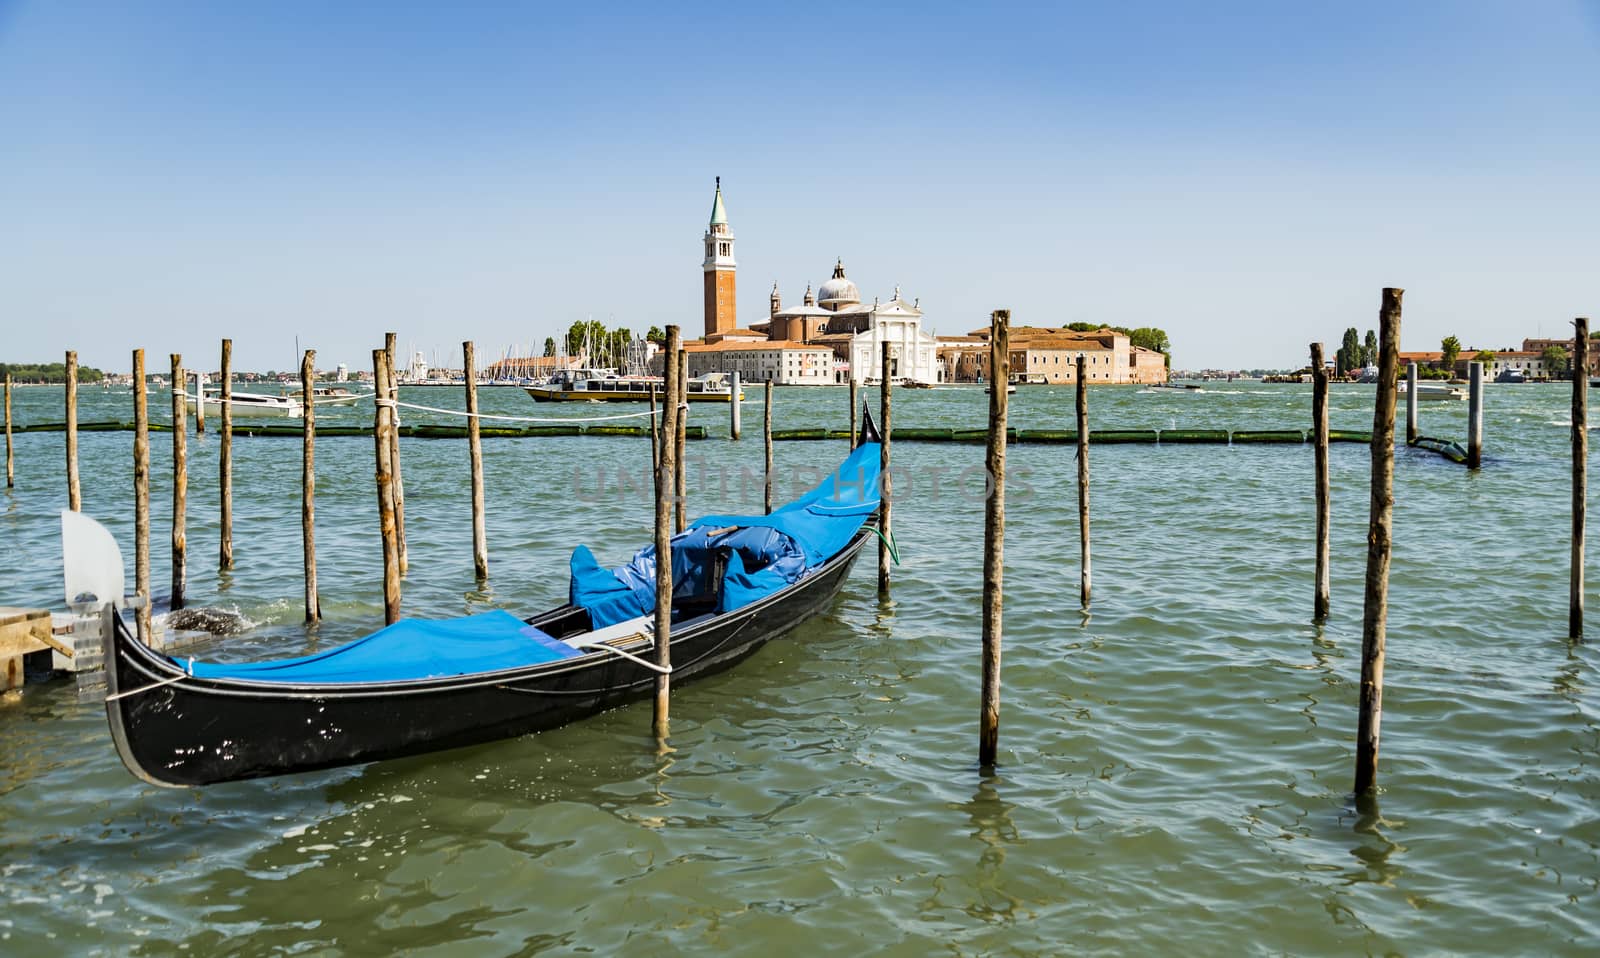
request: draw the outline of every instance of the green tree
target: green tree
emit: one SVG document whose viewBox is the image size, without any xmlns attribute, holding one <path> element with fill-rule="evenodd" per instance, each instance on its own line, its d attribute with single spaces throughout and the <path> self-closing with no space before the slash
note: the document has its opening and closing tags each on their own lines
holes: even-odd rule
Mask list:
<svg viewBox="0 0 1600 958">
<path fill-rule="evenodd" d="M 1079 321 L 1068 324 L 1067 329 L 1076 332 L 1090 332 L 1097 331 L 1104 327 L 1100 324 Z"/>
<path fill-rule="evenodd" d="M 1568 371 L 1570 361 L 1569 354 L 1565 348 L 1557 345 L 1550 345 L 1541 351 L 1541 359 L 1548 376 L 1553 379 L 1563 375 Z"/>
<path fill-rule="evenodd" d="M 1361 350 L 1361 366 L 1376 365 L 1379 350 L 1377 337 L 1375 331 L 1368 329 Z"/>
<path fill-rule="evenodd" d="M 1340 377 L 1361 366 L 1361 350 L 1359 334 L 1354 327 L 1349 327 L 1344 333 L 1341 346 L 1336 354 L 1336 371 Z"/>
<path fill-rule="evenodd" d="M 1462 344 L 1456 336 L 1452 335 L 1444 338 L 1441 344 L 1442 357 L 1441 362 L 1443 368 L 1448 372 L 1453 371 L 1456 362 L 1462 350 Z"/>
<path fill-rule="evenodd" d="M 664 331 L 660 327 L 652 325 L 646 335 L 647 340 L 658 343 L 665 343 L 666 339 Z"/>
<path fill-rule="evenodd" d="M 547 337 L 544 343 L 543 354 L 546 357 L 554 357 L 557 352 L 555 339 L 552 337 Z"/>
<path fill-rule="evenodd" d="M 1493 350 L 1480 350 L 1474 357 L 1474 361 L 1480 362 L 1486 364 L 1490 364 L 1496 361 L 1497 355 Z"/>
<path fill-rule="evenodd" d="M 0 378 L 9 373 L 15 382 L 50 384 L 64 383 L 66 378 L 66 367 L 62 361 L 42 364 L 10 363 L 0 363 Z M 97 368 L 79 365 L 78 370 L 79 384 L 100 382 L 105 374 Z"/>
</svg>

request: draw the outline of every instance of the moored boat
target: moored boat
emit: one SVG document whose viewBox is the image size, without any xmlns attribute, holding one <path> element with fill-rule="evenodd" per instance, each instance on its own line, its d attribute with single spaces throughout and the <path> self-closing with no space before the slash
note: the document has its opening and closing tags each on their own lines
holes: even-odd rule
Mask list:
<svg viewBox="0 0 1600 958">
<path fill-rule="evenodd" d="M 621 376 L 610 370 L 562 370 L 545 383 L 522 387 L 536 402 L 647 402 L 653 390 L 659 399 L 663 386 L 663 378 L 650 376 Z M 688 379 L 685 386 L 689 402 L 728 402 L 732 400 L 732 382 L 727 374 L 715 372 Z M 744 394 L 741 388 L 739 399 L 743 400 Z"/>
<path fill-rule="evenodd" d="M 182 787 L 349 765 L 476 744 L 556 727 L 653 694 L 654 547 L 641 550 L 622 568 L 606 569 L 581 545 L 572 553 L 568 603 L 523 619 L 503 610 L 448 620 L 406 620 L 323 653 L 269 662 L 219 663 L 174 660 L 139 643 L 114 607 L 106 606 L 107 719 L 117 750 L 130 772 L 153 784 Z M 728 668 L 829 605 L 873 530 L 868 525 L 878 507 L 879 437 L 869 417 L 864 417 L 861 441 L 839 467 L 815 489 L 766 516 L 707 516 L 673 539 L 672 673 L 675 686 Z M 105 562 L 121 582 L 121 558 L 116 555 Z M 83 564 L 67 542 L 68 567 Z"/>
<path fill-rule="evenodd" d="M 302 418 L 303 406 L 298 396 L 232 391 L 229 400 L 233 417 L 270 418 Z M 203 394 L 204 409 L 207 415 L 220 415 L 223 403 L 220 391 L 208 391 Z M 185 402 L 191 412 L 195 410 L 196 402 L 195 397 L 190 395 Z"/>
<path fill-rule="evenodd" d="M 1468 391 L 1460 387 L 1438 382 L 1418 382 L 1417 387 L 1417 401 L 1445 401 L 1464 400 L 1468 398 Z M 1401 380 L 1398 384 L 1397 389 L 1399 396 L 1406 396 L 1408 392 L 1406 380 Z"/>
</svg>

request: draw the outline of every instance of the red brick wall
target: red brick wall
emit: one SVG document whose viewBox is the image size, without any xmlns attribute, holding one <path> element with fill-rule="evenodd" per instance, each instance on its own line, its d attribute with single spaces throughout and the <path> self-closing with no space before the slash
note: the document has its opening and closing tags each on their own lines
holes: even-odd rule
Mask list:
<svg viewBox="0 0 1600 958">
<path fill-rule="evenodd" d="M 714 270 L 704 273 L 704 313 L 705 331 L 707 335 L 737 328 L 735 274 L 733 270 Z"/>
</svg>

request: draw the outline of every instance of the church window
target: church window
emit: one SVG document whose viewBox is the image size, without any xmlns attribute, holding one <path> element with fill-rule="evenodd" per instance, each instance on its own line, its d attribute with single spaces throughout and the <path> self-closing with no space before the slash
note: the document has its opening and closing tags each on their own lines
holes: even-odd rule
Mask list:
<svg viewBox="0 0 1600 958">
<path fill-rule="evenodd" d="M 719 255 L 726 256 L 730 255 L 729 243 L 724 242 L 719 244 Z"/>
</svg>

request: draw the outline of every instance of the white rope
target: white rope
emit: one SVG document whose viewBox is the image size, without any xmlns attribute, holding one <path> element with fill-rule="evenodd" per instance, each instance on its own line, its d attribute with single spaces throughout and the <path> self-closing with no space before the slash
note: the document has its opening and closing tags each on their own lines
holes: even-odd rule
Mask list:
<svg viewBox="0 0 1600 958">
<path fill-rule="evenodd" d="M 634 662 L 648 669 L 663 675 L 671 675 L 673 670 L 671 666 L 661 666 L 602 641 L 574 638 L 565 641 L 576 648 L 588 648 L 603 651 L 608 651 Z"/>
<path fill-rule="evenodd" d="M 469 413 L 464 411 L 420 405 L 391 399 L 374 399 L 376 405 L 390 407 L 401 407 L 440 414 L 499 421 L 568 424 L 611 421 L 660 415 L 664 410 L 647 411 L 610 416 L 577 418 L 557 417 L 533 417 L 498 415 L 482 413 Z M 682 409 L 687 407 L 687 403 L 679 403 L 678 408 Z"/>
<path fill-rule="evenodd" d="M 185 674 L 176 676 L 133 689 L 120 692 L 106 696 L 105 701 L 114 701 L 126 697 L 141 693 L 178 682 L 191 676 Z"/>
</svg>

